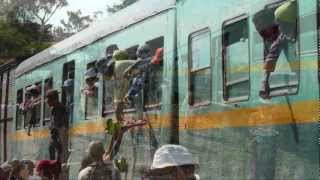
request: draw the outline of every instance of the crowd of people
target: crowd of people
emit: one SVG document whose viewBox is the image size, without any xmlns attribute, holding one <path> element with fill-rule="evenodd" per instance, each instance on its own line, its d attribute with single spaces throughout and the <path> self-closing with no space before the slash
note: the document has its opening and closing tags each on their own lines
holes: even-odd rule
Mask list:
<svg viewBox="0 0 320 180">
<path fill-rule="evenodd" d="M 41 160 L 36 163 L 30 160 L 12 160 L 1 164 L 0 169 L 0 180 L 48 180 L 59 179 L 60 174 L 61 170 L 61 164 L 59 161 L 55 160 Z"/>
<path fill-rule="evenodd" d="M 188 149 L 180 145 L 167 144 L 162 146 L 155 152 L 153 161 L 151 167 L 150 167 L 141 173 L 141 180 L 158 180 L 162 179 L 171 180 L 198 180 L 201 178 L 195 172 L 198 165 L 195 161 Z M 53 180 L 68 179 L 68 178 L 62 176 L 63 167 L 59 160 L 42 160 L 35 162 L 28 160 L 13 160 L 0 164 L 0 180 Z M 82 159 L 81 166 L 79 170 L 78 177 L 73 177 L 69 179 L 86 180 L 121 180 L 120 170 L 112 161 L 105 159 L 103 143 L 98 141 L 92 141 L 89 145 L 86 156 Z"/>
</svg>

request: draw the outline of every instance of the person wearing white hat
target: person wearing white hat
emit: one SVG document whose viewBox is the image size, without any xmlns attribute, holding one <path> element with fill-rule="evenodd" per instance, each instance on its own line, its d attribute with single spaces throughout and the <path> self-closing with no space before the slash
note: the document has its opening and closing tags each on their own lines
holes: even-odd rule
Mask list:
<svg viewBox="0 0 320 180">
<path fill-rule="evenodd" d="M 193 159 L 192 154 L 188 150 L 188 149 L 180 145 L 167 144 L 161 147 L 155 152 L 153 161 L 150 170 L 145 172 L 142 179 L 147 180 L 158 180 L 162 179 L 171 180 L 199 180 L 200 178 L 195 172 L 196 164 Z"/>
</svg>

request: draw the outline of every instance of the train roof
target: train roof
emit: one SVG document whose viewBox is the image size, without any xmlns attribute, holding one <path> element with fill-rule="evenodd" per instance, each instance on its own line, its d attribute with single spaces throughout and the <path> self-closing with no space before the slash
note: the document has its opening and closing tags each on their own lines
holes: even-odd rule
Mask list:
<svg viewBox="0 0 320 180">
<path fill-rule="evenodd" d="M 144 19 L 171 8 L 175 6 L 177 0 L 139 0 L 139 1 L 116 13 L 100 21 L 94 23 L 87 28 L 60 42 L 27 59 L 20 64 L 17 68 L 15 72 L 16 78 L 42 65 L 50 62 L 55 59 L 68 54 L 76 50 L 94 42 L 110 34 L 118 31 L 127 27 Z"/>
</svg>

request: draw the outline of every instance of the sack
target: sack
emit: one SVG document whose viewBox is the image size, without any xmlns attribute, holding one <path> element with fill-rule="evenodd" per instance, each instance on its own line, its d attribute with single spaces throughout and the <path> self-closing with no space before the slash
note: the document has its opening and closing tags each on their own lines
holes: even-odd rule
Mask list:
<svg viewBox="0 0 320 180">
<path fill-rule="evenodd" d="M 253 22 L 255 26 L 257 31 L 261 34 L 262 31 L 275 25 L 276 24 L 275 21 L 274 12 L 275 8 L 266 8 L 256 13 L 253 18 Z"/>
<path fill-rule="evenodd" d="M 115 176 L 115 169 L 111 166 L 113 165 L 107 165 L 103 163 L 93 163 L 89 165 L 90 170 L 88 172 L 88 180 L 112 180 L 116 179 Z"/>
<path fill-rule="evenodd" d="M 281 21 L 290 23 L 294 24 L 296 22 L 297 16 L 297 4 L 295 0 L 291 0 L 283 4 L 276 9 L 274 13 L 276 21 Z"/>
</svg>

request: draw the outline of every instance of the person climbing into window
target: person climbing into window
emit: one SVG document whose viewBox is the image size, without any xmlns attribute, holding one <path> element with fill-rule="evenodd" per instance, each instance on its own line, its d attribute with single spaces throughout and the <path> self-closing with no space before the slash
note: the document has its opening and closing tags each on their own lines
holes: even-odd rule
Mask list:
<svg viewBox="0 0 320 180">
<path fill-rule="evenodd" d="M 40 87 L 36 85 L 32 85 L 26 89 L 28 98 L 25 103 L 23 109 L 24 114 L 25 112 L 26 121 L 28 124 L 28 128 L 27 132 L 28 136 L 31 136 L 31 128 L 35 126 L 37 122 L 37 118 L 39 115 L 39 114 L 37 115 L 37 109 L 36 107 L 40 104 L 41 100 L 40 93 Z"/>
<path fill-rule="evenodd" d="M 138 61 L 127 69 L 126 70 L 124 74 L 124 76 L 128 78 L 128 79 L 132 78 L 132 83 L 125 97 L 126 101 L 132 101 L 133 97 L 138 95 L 139 93 L 144 87 L 151 73 L 153 66 L 158 65 L 161 63 L 163 55 L 163 48 L 158 48 L 156 51 L 154 56 L 152 58 L 150 48 L 148 44 L 144 44 L 138 48 L 137 53 Z"/>
<path fill-rule="evenodd" d="M 253 21 L 257 30 L 262 37 L 264 42 L 264 58 L 263 60 L 264 64 L 263 68 L 264 70 L 262 82 L 259 94 L 262 98 L 266 99 L 270 99 L 270 90 L 269 81 L 271 73 L 275 71 L 276 64 L 282 50 L 284 50 L 287 56 L 287 50 L 289 42 L 295 42 L 296 38 L 297 20 L 297 5 L 296 0 L 289 0 L 277 8 L 271 8 L 262 10 L 255 14 Z"/>
<path fill-rule="evenodd" d="M 115 116 L 116 116 L 114 120 L 110 119 L 108 122 L 108 128 L 109 128 L 108 132 L 112 137 L 108 148 L 104 156 L 105 160 L 111 159 L 116 155 L 119 150 L 121 143 L 123 135 L 130 129 L 137 126 L 142 126 L 146 124 L 145 121 L 140 120 L 136 121 L 126 120 L 124 118 L 123 110 L 126 102 L 125 100 L 125 96 L 128 91 L 129 87 L 129 80 L 123 76 L 125 70 L 136 62 L 135 60 L 128 60 L 128 55 L 126 51 L 120 50 L 116 50 L 113 55 L 112 60 L 106 58 L 102 58 L 98 60 L 96 64 L 96 68 L 99 74 L 102 75 L 104 80 L 114 80 L 115 87 L 114 85 L 115 92 L 114 96 L 115 112 Z"/>
<path fill-rule="evenodd" d="M 96 96 L 98 92 L 98 82 L 99 78 L 97 76 L 97 70 L 94 68 L 89 68 L 85 73 L 85 80 L 86 84 L 84 89 L 81 90 L 82 93 L 87 96 Z"/>
</svg>

